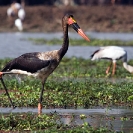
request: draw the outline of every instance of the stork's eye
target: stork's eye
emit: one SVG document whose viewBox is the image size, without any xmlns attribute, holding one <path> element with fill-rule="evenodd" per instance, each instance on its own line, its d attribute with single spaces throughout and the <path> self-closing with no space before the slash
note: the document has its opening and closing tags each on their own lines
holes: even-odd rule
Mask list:
<svg viewBox="0 0 133 133">
<path fill-rule="evenodd" d="M 73 15 L 70 15 L 69 18 L 73 18 Z"/>
</svg>

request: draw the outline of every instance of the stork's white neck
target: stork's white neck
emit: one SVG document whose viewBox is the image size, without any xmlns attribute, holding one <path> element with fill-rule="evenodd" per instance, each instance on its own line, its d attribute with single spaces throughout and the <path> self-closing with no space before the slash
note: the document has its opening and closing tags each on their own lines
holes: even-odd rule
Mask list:
<svg viewBox="0 0 133 133">
<path fill-rule="evenodd" d="M 133 73 L 133 66 L 128 65 L 125 61 L 123 64 L 123 66 L 124 68 L 131 73 Z"/>
</svg>

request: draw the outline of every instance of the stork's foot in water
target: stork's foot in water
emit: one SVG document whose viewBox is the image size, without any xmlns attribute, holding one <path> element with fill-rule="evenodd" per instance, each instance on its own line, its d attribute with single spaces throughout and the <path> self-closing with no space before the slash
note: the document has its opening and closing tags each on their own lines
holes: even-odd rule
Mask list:
<svg viewBox="0 0 133 133">
<path fill-rule="evenodd" d="M 13 104 L 12 108 L 14 109 L 18 106 L 14 106 Z"/>
<path fill-rule="evenodd" d="M 42 104 L 40 103 L 38 103 L 38 114 L 41 114 L 42 112 Z"/>
</svg>

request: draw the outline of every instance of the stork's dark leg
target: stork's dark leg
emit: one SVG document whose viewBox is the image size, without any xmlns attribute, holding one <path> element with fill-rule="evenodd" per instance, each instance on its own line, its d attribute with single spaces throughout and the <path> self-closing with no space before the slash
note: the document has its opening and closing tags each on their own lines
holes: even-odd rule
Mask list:
<svg viewBox="0 0 133 133">
<path fill-rule="evenodd" d="M 38 114 L 41 114 L 42 112 L 42 105 L 43 95 L 45 82 L 46 80 L 42 83 L 42 87 L 39 100 L 38 107 Z"/>
<path fill-rule="evenodd" d="M 106 74 L 108 74 L 112 65 L 112 61 L 109 66 L 108 66 L 106 70 Z"/>
<path fill-rule="evenodd" d="M 2 78 L 2 76 L 0 79 L 3 86 L 5 90 L 9 100 L 13 108 L 15 108 L 15 106 L 14 106 L 9 94 L 4 82 Z"/>
</svg>

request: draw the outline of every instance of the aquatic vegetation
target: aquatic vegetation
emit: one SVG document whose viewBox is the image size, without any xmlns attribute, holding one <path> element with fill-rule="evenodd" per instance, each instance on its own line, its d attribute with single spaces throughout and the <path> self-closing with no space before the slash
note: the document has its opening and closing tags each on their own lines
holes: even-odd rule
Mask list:
<svg viewBox="0 0 133 133">
<path fill-rule="evenodd" d="M 111 45 L 118 46 L 133 46 L 133 41 L 129 41 L 113 40 L 105 40 L 95 39 L 91 39 L 91 42 L 89 43 L 86 41 L 82 39 L 70 39 L 70 45 L 73 46 L 107 46 Z M 56 38 L 49 40 L 42 38 L 28 38 L 28 40 L 33 42 L 33 44 L 38 45 L 61 45 L 62 43 L 62 39 L 56 39 Z"/>
<path fill-rule="evenodd" d="M 101 127 L 97 128 L 94 128 L 90 126 L 88 126 L 88 123 L 84 121 L 82 125 L 64 125 L 62 121 L 60 120 L 60 116 L 55 113 L 48 114 L 36 115 L 32 113 L 24 113 L 22 114 L 16 114 L 0 115 L 0 131 L 5 132 L 3 131 L 12 132 L 16 131 L 21 132 L 21 131 L 26 132 L 30 132 L 28 131 L 40 133 L 43 132 L 49 133 L 54 132 L 70 133 L 78 132 L 82 132 L 86 133 L 90 132 L 101 133 L 108 132 L 112 133 L 114 132 L 106 128 Z"/>
<path fill-rule="evenodd" d="M 121 61 L 117 63 L 117 68 L 115 76 L 111 78 L 111 75 L 105 75 L 106 64 L 110 62 L 104 60 L 102 61 L 90 61 L 90 59 L 86 59 L 78 58 L 72 57 L 74 58 L 64 58 L 56 70 L 48 79 L 45 86 L 43 105 L 44 108 L 82 108 L 86 109 L 94 107 L 101 107 L 122 106 L 126 106 L 132 108 L 133 106 L 133 81 L 132 83 L 133 78 L 132 74 L 128 73 L 122 66 Z M 83 121 L 83 125 L 76 126 L 64 125 L 60 120 L 59 116 L 56 114 L 44 114 L 40 116 L 30 113 L 24 114 L 12 114 L 6 115 L 0 114 L 0 130 L 7 131 L 36 131 L 41 133 L 45 130 L 46 133 L 55 132 L 62 132 L 66 133 L 73 132 L 86 132 L 84 133 L 91 132 L 101 133 L 108 132 L 113 133 L 113 131 L 108 129 L 108 127 L 104 127 L 94 128 L 90 126 L 86 121 L 86 116 L 83 114 L 80 115 L 80 119 Z M 39 81 L 34 79 L 34 78 L 22 76 L 16 78 L 16 75 L 6 75 L 3 77 L 7 87 L 14 104 L 18 107 L 37 107 L 39 95 L 40 95 L 40 87 L 41 85 Z M 0 107 L 9 107 L 11 106 L 6 95 L 2 85 L 0 82 Z M 0 60 L 0 70 L 7 62 L 11 59 L 6 59 L 4 60 Z M 133 60 L 129 60 L 129 64 L 133 65 Z M 121 121 L 127 120 L 124 116 Z"/>
<path fill-rule="evenodd" d="M 133 100 L 133 88 L 132 75 L 126 71 L 123 67 L 121 67 L 120 61 L 117 66 L 118 68 L 114 77 L 111 77 L 111 75 L 105 76 L 105 61 L 95 62 L 80 58 L 76 58 L 74 57 L 71 59 L 65 57 L 57 69 L 49 78 L 46 84 L 44 95 L 43 105 L 47 108 L 53 108 L 57 107 L 68 108 L 89 108 L 92 106 L 108 106 L 125 104 L 131 107 L 133 106 L 132 102 Z M 37 79 L 20 76 L 21 82 L 16 80 L 15 76 L 11 76 L 5 75 L 4 79 L 8 88 L 10 92 L 11 97 L 15 105 L 19 107 L 36 107 L 38 102 L 38 98 L 40 93 L 39 89 L 41 85 Z M 0 89 L 2 92 L 0 98 L 1 101 L 0 106 L 7 107 L 5 106 L 10 106 L 8 99 L 4 92 L 2 84 L 0 84 Z M 1 59 L 1 68 L 6 61 Z M 130 61 L 130 64 L 133 64 L 133 61 Z"/>
</svg>

